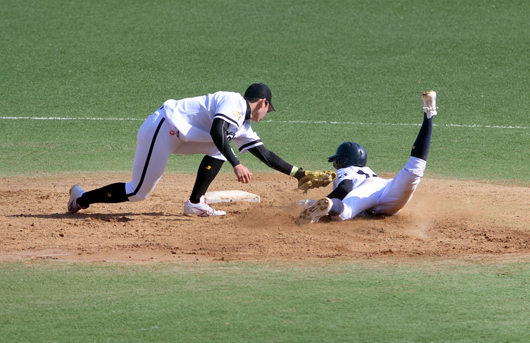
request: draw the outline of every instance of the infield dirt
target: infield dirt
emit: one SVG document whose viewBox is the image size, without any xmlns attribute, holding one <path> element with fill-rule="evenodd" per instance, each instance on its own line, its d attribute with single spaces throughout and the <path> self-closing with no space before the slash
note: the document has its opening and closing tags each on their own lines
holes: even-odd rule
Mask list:
<svg viewBox="0 0 530 343">
<path fill-rule="evenodd" d="M 240 260 L 263 261 L 289 261 L 331 259 L 367 259 L 392 256 L 396 258 L 428 256 L 440 256 L 450 258 L 492 256 L 517 256 L 530 254 L 530 193 L 528 187 L 471 181 L 443 180 L 423 178 L 411 202 L 397 216 L 389 217 L 360 218 L 344 222 L 333 222 L 299 226 L 294 223 L 302 208 L 294 204 L 299 199 L 323 197 L 330 191 L 330 187 L 311 191 L 306 195 L 296 189 L 296 181 L 278 173 L 255 173 L 250 184 L 245 185 L 237 183 L 233 174 L 223 173 L 213 183 L 209 190 L 244 190 L 261 196 L 261 203 L 236 202 L 215 204 L 215 208 L 227 211 L 227 216 L 209 218 L 187 217 L 182 214 L 183 206 L 189 195 L 195 176 L 190 174 L 165 174 L 150 198 L 142 202 L 115 204 L 94 204 L 88 209 L 73 215 L 66 213 L 69 187 L 76 183 L 87 191 L 110 183 L 129 181 L 129 174 L 74 174 L 0 178 L 0 261 L 39 259 L 78 261 L 234 261 Z"/>
</svg>

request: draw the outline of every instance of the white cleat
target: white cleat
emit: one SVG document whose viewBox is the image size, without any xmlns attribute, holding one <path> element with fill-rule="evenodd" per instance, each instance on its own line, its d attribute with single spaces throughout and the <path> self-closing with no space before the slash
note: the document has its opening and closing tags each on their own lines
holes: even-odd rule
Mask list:
<svg viewBox="0 0 530 343">
<path fill-rule="evenodd" d="M 86 209 L 88 207 L 82 207 L 77 204 L 77 199 L 82 196 L 85 192 L 80 186 L 76 185 L 75 185 L 71 187 L 69 191 L 70 197 L 67 208 L 69 213 L 75 213 L 82 209 Z"/>
<path fill-rule="evenodd" d="M 200 202 L 197 204 L 191 203 L 189 199 L 185 204 L 184 209 L 184 215 L 189 216 L 209 217 L 210 216 L 222 216 L 226 215 L 226 211 L 215 210 L 206 204 L 205 197 L 201 195 Z"/>
<path fill-rule="evenodd" d="M 315 204 L 303 210 L 297 219 L 296 224 L 300 225 L 310 223 L 314 223 L 318 221 L 322 217 L 328 214 L 333 204 L 330 198 L 323 198 L 318 200 Z"/>
<path fill-rule="evenodd" d="M 427 117 L 427 119 L 431 119 L 433 116 L 437 115 L 437 111 L 438 107 L 436 107 L 436 92 L 432 90 L 430 91 L 424 92 L 421 96 L 423 103 L 423 110 Z"/>
</svg>

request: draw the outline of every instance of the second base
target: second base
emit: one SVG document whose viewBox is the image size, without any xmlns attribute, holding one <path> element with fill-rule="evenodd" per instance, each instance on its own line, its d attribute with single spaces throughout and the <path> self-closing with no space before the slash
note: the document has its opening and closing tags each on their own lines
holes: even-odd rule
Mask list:
<svg viewBox="0 0 530 343">
<path fill-rule="evenodd" d="M 213 203 L 226 202 L 244 201 L 251 202 L 260 202 L 260 196 L 258 195 L 243 191 L 235 190 L 229 190 L 227 191 L 220 191 L 208 192 L 205 194 L 206 202 L 209 204 Z"/>
</svg>

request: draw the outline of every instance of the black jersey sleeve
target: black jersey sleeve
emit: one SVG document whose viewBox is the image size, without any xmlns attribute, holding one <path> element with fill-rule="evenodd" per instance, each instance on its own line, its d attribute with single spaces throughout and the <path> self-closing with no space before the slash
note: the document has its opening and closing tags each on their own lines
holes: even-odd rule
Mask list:
<svg viewBox="0 0 530 343">
<path fill-rule="evenodd" d="M 342 200 L 343 200 L 348 193 L 353 189 L 353 182 L 351 179 L 347 179 L 340 182 L 340 183 L 331 193 L 326 196 L 331 199 L 336 198 Z"/>
<path fill-rule="evenodd" d="M 228 128 L 230 124 L 224 120 L 220 118 L 215 118 L 213 122 L 210 134 L 212 138 L 214 143 L 219 150 L 232 166 L 234 167 L 240 163 L 230 146 L 230 142 L 227 133 Z"/>
<path fill-rule="evenodd" d="M 255 147 L 249 149 L 250 152 L 261 161 L 271 168 L 281 172 L 285 174 L 290 175 L 293 169 L 293 165 L 289 164 L 273 152 L 267 149 L 262 145 Z"/>
</svg>

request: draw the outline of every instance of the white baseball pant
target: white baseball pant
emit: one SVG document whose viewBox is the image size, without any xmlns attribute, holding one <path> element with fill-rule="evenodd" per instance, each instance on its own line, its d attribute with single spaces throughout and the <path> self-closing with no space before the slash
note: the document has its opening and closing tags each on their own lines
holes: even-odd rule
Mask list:
<svg viewBox="0 0 530 343">
<path fill-rule="evenodd" d="M 342 201 L 344 205 L 344 211 L 339 215 L 332 218 L 339 221 L 352 219 L 361 212 L 368 211 L 373 214 L 396 215 L 411 199 L 423 175 L 426 165 L 426 161 L 415 157 L 410 157 L 409 161 L 401 171 L 392 180 L 384 179 L 377 177 L 368 179 L 362 184 L 350 192 Z"/>
<path fill-rule="evenodd" d="M 220 160 L 227 160 L 219 151 L 213 142 L 197 142 L 191 141 L 185 142 L 179 138 L 179 132 L 165 117 L 164 109 L 161 108 L 148 117 L 141 126 L 138 132 L 136 151 L 133 167 L 132 180 L 126 184 L 126 190 L 129 201 L 140 201 L 146 199 L 154 189 L 161 178 L 167 164 L 169 157 L 173 154 L 189 155 L 194 154 L 204 154 Z"/>
</svg>

